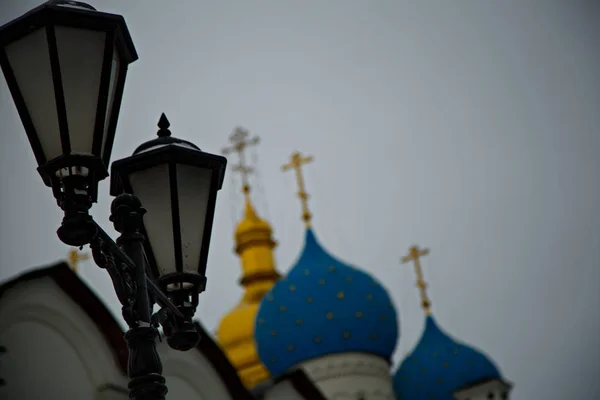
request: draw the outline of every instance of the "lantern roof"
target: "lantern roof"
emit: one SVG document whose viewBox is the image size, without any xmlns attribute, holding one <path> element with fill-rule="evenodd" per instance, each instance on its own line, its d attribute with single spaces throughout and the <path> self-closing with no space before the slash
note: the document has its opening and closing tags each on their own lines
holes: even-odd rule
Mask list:
<svg viewBox="0 0 600 400">
<path fill-rule="evenodd" d="M 52 0 L 44 3 L 0 27 L 0 46 L 15 41 L 33 31 L 49 24 L 57 24 L 102 31 L 115 30 L 117 40 L 122 44 L 121 48 L 123 51 L 121 55 L 126 63 L 132 63 L 138 59 L 138 55 L 123 16 L 98 11 L 89 4 L 76 1 Z"/>
</svg>

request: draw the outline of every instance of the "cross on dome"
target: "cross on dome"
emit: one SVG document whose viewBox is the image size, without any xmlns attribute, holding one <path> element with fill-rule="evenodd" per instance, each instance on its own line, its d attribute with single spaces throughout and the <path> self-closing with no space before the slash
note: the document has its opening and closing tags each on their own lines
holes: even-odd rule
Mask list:
<svg viewBox="0 0 600 400">
<path fill-rule="evenodd" d="M 89 254 L 82 253 L 76 249 L 72 249 L 70 250 L 69 251 L 67 261 L 69 265 L 74 272 L 78 272 L 78 265 L 80 261 L 84 261 L 89 259 Z"/>
<path fill-rule="evenodd" d="M 233 166 L 233 171 L 241 173 L 242 181 L 242 190 L 247 200 L 250 192 L 250 186 L 248 180 L 248 176 L 253 172 L 253 168 L 247 165 L 245 161 L 245 150 L 251 146 L 256 145 L 260 142 L 260 138 L 256 136 L 249 138 L 249 131 L 241 127 L 236 127 L 233 133 L 231 134 L 229 139 L 232 144 L 231 146 L 223 148 L 222 151 L 224 155 L 234 152 L 238 154 L 239 159 L 239 163 Z"/>
<path fill-rule="evenodd" d="M 429 249 L 421 249 L 417 246 L 410 247 L 408 255 L 404 256 L 400 261 L 404 264 L 413 261 L 414 266 L 417 277 L 416 285 L 419 289 L 421 298 L 421 304 L 425 312 L 425 314 L 429 316 L 431 313 L 431 302 L 428 297 L 426 289 L 427 285 L 424 280 L 421 266 L 420 262 L 420 258 L 429 254 Z"/>
<path fill-rule="evenodd" d="M 289 163 L 282 165 L 282 171 L 287 171 L 294 168 L 299 190 L 297 194 L 301 201 L 302 205 L 302 218 L 307 228 L 310 228 L 312 215 L 309 210 L 308 205 L 308 200 L 309 196 L 305 189 L 305 185 L 302 170 L 302 166 L 311 162 L 314 160 L 314 156 L 302 156 L 300 152 L 294 152 L 291 156 Z"/>
</svg>

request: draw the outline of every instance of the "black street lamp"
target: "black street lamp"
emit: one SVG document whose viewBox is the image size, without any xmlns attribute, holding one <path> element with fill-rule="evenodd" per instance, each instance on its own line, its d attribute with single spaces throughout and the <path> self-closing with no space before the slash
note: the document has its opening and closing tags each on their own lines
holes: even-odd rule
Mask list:
<svg viewBox="0 0 600 400">
<path fill-rule="evenodd" d="M 188 350 L 197 344 L 199 335 L 192 321 L 198 302 L 198 295 L 206 288 L 205 274 L 217 193 L 222 185 L 226 164 L 226 158 L 203 152 L 191 143 L 171 137 L 169 123 L 163 113 L 160 119 L 158 138 L 140 145 L 133 155 L 112 164 L 111 195 L 116 196 L 111 205 L 111 220 L 120 236 L 115 243 L 88 213 L 97 198 L 98 183 L 107 176 L 128 65 L 138 58 L 123 16 L 98 12 L 87 4 L 74 1 L 51 0 L 0 28 L 0 64 L 39 166 L 38 170 L 45 184 L 51 188 L 64 217 L 57 234 L 64 243 L 74 246 L 90 245 L 96 264 L 108 271 L 122 306 L 123 316 L 129 327 L 125 337 L 129 350 L 130 399 L 165 399 L 167 390 L 155 344 L 158 325 L 162 326 L 169 345 L 176 350 Z M 155 315 L 151 314 L 155 303 L 162 307 Z"/>
</svg>

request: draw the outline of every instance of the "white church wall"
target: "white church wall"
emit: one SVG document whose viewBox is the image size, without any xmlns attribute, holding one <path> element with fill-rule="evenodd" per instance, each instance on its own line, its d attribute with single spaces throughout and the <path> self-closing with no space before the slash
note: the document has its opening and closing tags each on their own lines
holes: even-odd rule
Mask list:
<svg viewBox="0 0 600 400">
<path fill-rule="evenodd" d="M 10 350 L 3 359 L 2 375 L 8 384 L 0 390 L 4 399 L 24 399 L 43 398 L 50 399 L 73 398 L 90 399 L 94 398 L 95 390 L 92 379 L 85 365 L 77 351 L 59 331 L 42 323 L 25 321 L 14 323 L 2 332 L 0 339 Z"/>
<path fill-rule="evenodd" d="M 287 381 L 283 381 L 276 384 L 267 391 L 265 395 L 264 400 L 306 400 L 305 397 L 298 393 L 291 382 Z"/>
<path fill-rule="evenodd" d="M 129 400 L 128 392 L 127 388 L 123 387 L 119 387 L 111 385 L 108 385 L 103 387 L 97 388 L 96 396 L 93 400 Z"/>
<path fill-rule="evenodd" d="M 194 386 L 191 382 L 180 378 L 176 376 L 171 375 L 169 376 L 165 376 L 167 383 L 166 383 L 168 388 L 167 399 L 172 399 L 176 400 L 181 399 L 185 399 L 204 400 L 205 398 Z"/>
<path fill-rule="evenodd" d="M 331 355 L 307 361 L 300 366 L 306 373 L 308 377 L 312 380 L 327 399 L 336 400 L 394 400 L 394 394 L 390 372 L 390 364 L 378 356 L 362 353 L 345 353 Z"/>
<path fill-rule="evenodd" d="M 500 380 L 491 380 L 459 391 L 454 394 L 455 400 L 504 400 L 509 399 L 509 396 L 511 385 Z"/>
<path fill-rule="evenodd" d="M 3 355 L 0 374 L 6 381 L 6 386 L 0 388 L 0 398 L 15 399 L 43 398 L 48 400 L 69 398 L 94 399 L 124 399 L 122 392 L 105 389 L 110 387 L 125 388 L 127 384 L 126 378 L 122 376 L 111 349 L 89 316 L 76 304 L 48 276 L 43 278 L 22 282 L 7 290 L 0 301 L 0 343 L 7 348 L 7 353 Z"/>
<path fill-rule="evenodd" d="M 65 279 L 66 286 L 78 293 L 84 289 L 75 276 L 61 275 L 59 270 L 49 270 L 48 274 L 20 281 L 3 289 L 0 305 L 0 344 L 8 350 L 0 359 L 0 376 L 6 381 L 6 385 L 0 388 L 0 399 L 29 399 L 38 398 L 48 400 L 61 399 L 128 400 L 128 378 L 115 357 L 115 351 L 89 312 L 91 304 L 79 304 L 56 283 L 55 278 Z M 231 394 L 243 389 L 240 382 L 231 382 L 240 386 L 235 388 L 228 388 L 218 370 L 209 357 L 197 349 L 181 352 L 172 350 L 164 340 L 156 345 L 163 363 L 163 374 L 167 380 L 169 400 L 186 399 L 234 400 Z M 122 334 L 116 322 L 111 321 L 112 336 Z M 88 295 L 74 294 L 78 301 L 91 301 Z"/>
<path fill-rule="evenodd" d="M 165 340 L 156 344 L 163 364 L 163 372 L 169 388 L 168 398 L 171 400 L 186 399 L 203 400 L 235 400 L 231 396 L 222 379 L 209 360 L 201 353 L 195 349 L 183 352 L 171 349 Z"/>
</svg>

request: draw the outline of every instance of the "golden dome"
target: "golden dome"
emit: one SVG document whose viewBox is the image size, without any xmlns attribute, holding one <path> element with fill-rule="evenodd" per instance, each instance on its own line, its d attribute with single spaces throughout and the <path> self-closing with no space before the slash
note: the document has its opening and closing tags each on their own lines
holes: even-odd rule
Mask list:
<svg viewBox="0 0 600 400">
<path fill-rule="evenodd" d="M 244 287 L 244 294 L 239 303 L 228 313 L 222 319 L 217 330 L 217 339 L 231 363 L 236 369 L 242 381 L 247 388 L 251 388 L 269 378 L 269 373 L 259 360 L 255 345 L 254 336 L 256 315 L 262 298 L 271 288 L 280 276 L 276 270 L 273 254 L 273 248 L 277 245 L 272 236 L 273 230 L 269 223 L 258 216 L 250 200 L 249 191 L 245 186 L 245 215 L 238 225 L 234 236 L 236 245 L 235 252 L 241 257 L 242 271 L 242 276 L 239 283 Z"/>
<path fill-rule="evenodd" d="M 276 244 L 272 239 L 272 228 L 269 223 L 259 217 L 255 211 L 248 195 L 247 194 L 245 202 L 245 216 L 239 223 L 237 226 L 234 237 L 236 244 L 236 253 L 241 254 L 246 246 L 256 242 L 260 242 L 264 245 L 270 245 L 272 249 Z"/>
<path fill-rule="evenodd" d="M 260 303 L 248 303 L 242 300 L 236 307 L 223 317 L 219 326 L 217 334 L 217 339 L 219 343 L 224 350 L 230 362 L 236 369 L 241 380 L 247 388 L 251 388 L 264 381 L 270 377 L 269 373 L 259 360 L 255 345 L 254 338 L 255 319 Z"/>
<path fill-rule="evenodd" d="M 269 223 L 258 216 L 251 202 L 248 175 L 252 172 L 252 168 L 244 164 L 244 151 L 247 147 L 258 143 L 258 137 L 248 139 L 248 131 L 238 126 L 229 138 L 233 146 L 223 149 L 224 154 L 237 152 L 241 162 L 232 169 L 242 175 L 242 190 L 245 200 L 245 212 L 235 231 L 235 251 L 241 259 L 242 271 L 242 276 L 239 282 L 244 289 L 243 297 L 235 307 L 221 319 L 217 333 L 217 339 L 231 363 L 236 369 L 242 381 L 247 388 L 251 388 L 269 378 L 269 374 L 266 368 L 261 363 L 256 350 L 254 337 L 256 316 L 262 298 L 272 287 L 281 275 L 276 271 L 273 250 L 276 244 L 272 237 L 273 231 Z"/>
</svg>

